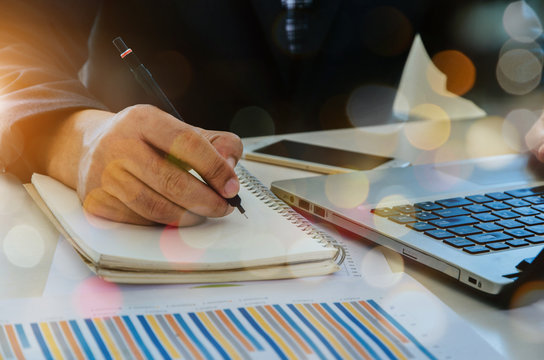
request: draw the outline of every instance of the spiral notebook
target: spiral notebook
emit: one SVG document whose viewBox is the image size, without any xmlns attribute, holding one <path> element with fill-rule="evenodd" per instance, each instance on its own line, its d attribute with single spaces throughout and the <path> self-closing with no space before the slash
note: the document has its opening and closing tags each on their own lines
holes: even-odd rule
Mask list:
<svg viewBox="0 0 544 360">
<path fill-rule="evenodd" d="M 236 211 L 223 218 L 209 219 L 197 226 L 181 228 L 165 226 L 141 226 L 118 223 L 99 218 L 85 212 L 75 191 L 50 177 L 38 174 L 33 174 L 31 183 L 24 186 L 38 205 L 72 245 L 86 263 L 97 275 L 110 281 L 126 283 L 189 283 L 258 280 L 288 278 L 328 274 L 338 270 L 344 254 L 342 247 L 335 244 L 327 234 L 316 229 L 305 219 L 280 200 L 256 178 L 239 164 L 235 169 L 242 185 L 239 194 L 249 220 Z"/>
</svg>

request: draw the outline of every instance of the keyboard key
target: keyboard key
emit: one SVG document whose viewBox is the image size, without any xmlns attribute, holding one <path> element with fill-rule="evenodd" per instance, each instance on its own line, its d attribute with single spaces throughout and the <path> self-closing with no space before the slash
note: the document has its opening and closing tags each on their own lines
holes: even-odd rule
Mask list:
<svg viewBox="0 0 544 360">
<path fill-rule="evenodd" d="M 453 198 L 450 198 L 436 201 L 434 202 L 444 207 L 449 208 L 458 207 L 472 204 L 472 202 L 468 200 L 461 197 L 457 197 Z"/>
<path fill-rule="evenodd" d="M 430 211 L 435 210 L 443 208 L 433 202 L 427 201 L 428 202 L 423 202 L 415 203 L 414 205 L 415 207 L 426 211 Z"/>
<path fill-rule="evenodd" d="M 522 200 L 524 200 L 529 202 L 532 204 L 536 205 L 540 204 L 544 204 L 544 197 L 540 196 L 533 196 L 531 197 L 527 197 Z"/>
<path fill-rule="evenodd" d="M 534 234 L 528 231 L 521 228 L 518 228 L 514 229 L 508 229 L 503 232 L 505 233 L 512 236 L 516 238 L 520 238 L 527 237 L 535 235 Z"/>
<path fill-rule="evenodd" d="M 493 214 L 503 219 L 510 219 L 514 218 L 521 217 L 521 215 L 510 210 L 501 210 L 499 211 L 495 211 Z"/>
<path fill-rule="evenodd" d="M 515 239 L 507 241 L 506 240 L 506 244 L 507 244 L 513 247 L 520 247 L 529 245 L 530 244 L 526 241 L 521 239 Z"/>
<path fill-rule="evenodd" d="M 532 206 L 532 208 L 541 212 L 544 212 L 544 204 L 539 204 L 541 205 L 536 205 Z"/>
<path fill-rule="evenodd" d="M 484 195 L 495 200 L 500 201 L 506 200 L 511 198 L 511 196 L 501 192 L 492 192 L 494 193 L 489 193 Z"/>
<path fill-rule="evenodd" d="M 493 201 L 493 199 L 489 197 L 482 195 L 475 195 L 471 196 L 467 196 L 466 199 L 479 204 Z"/>
<path fill-rule="evenodd" d="M 524 225 L 521 223 L 515 220 L 502 220 L 495 223 L 495 224 L 503 227 L 508 229 L 519 228 L 523 227 Z"/>
<path fill-rule="evenodd" d="M 500 220 L 500 218 L 491 214 L 487 213 L 484 213 L 480 214 L 472 214 L 472 217 L 477 219 L 482 222 L 488 222 Z"/>
<path fill-rule="evenodd" d="M 433 230 L 436 228 L 424 222 L 414 222 L 416 223 L 411 223 L 406 225 L 407 227 L 417 231 L 422 231 Z"/>
<path fill-rule="evenodd" d="M 500 202 L 493 202 L 491 203 L 487 203 L 483 205 L 493 210 L 502 210 L 509 209 L 512 207 L 508 205 Z"/>
<path fill-rule="evenodd" d="M 387 217 L 394 215 L 398 215 L 399 213 L 399 212 L 390 208 L 377 208 L 372 210 L 370 211 L 378 216 Z"/>
<path fill-rule="evenodd" d="M 535 236 L 527 238 L 525 240 L 530 242 L 531 243 L 536 244 L 540 244 L 544 243 L 544 237 L 542 236 Z"/>
<path fill-rule="evenodd" d="M 460 227 L 456 227 L 450 228 L 447 230 L 459 236 L 464 236 L 482 233 L 482 230 L 479 229 L 472 226 L 458 226 Z"/>
<path fill-rule="evenodd" d="M 486 232 L 502 231 L 503 229 L 502 227 L 497 225 L 493 223 L 481 223 L 474 226 Z"/>
<path fill-rule="evenodd" d="M 398 206 L 394 206 L 393 209 L 394 210 L 401 212 L 401 213 L 410 214 L 420 211 L 422 210 L 416 208 L 412 205 L 400 205 Z"/>
<path fill-rule="evenodd" d="M 469 211 L 473 213 L 481 213 L 490 212 L 491 210 L 491 209 L 482 205 L 472 205 L 464 207 L 464 209 Z"/>
<path fill-rule="evenodd" d="M 396 215 L 398 216 L 393 216 L 389 217 L 389 219 L 397 223 L 402 224 L 412 223 L 417 221 L 414 217 L 406 215 Z"/>
<path fill-rule="evenodd" d="M 516 208 L 513 208 L 512 211 L 524 216 L 530 216 L 539 214 L 539 212 L 538 211 L 533 209 L 530 207 L 520 207 Z"/>
<path fill-rule="evenodd" d="M 437 219 L 439 218 L 438 216 L 429 212 L 419 212 L 414 215 L 417 219 L 421 221 L 425 221 Z"/>
<path fill-rule="evenodd" d="M 474 235 L 468 236 L 467 239 L 468 239 L 475 242 L 479 244 L 485 244 L 493 242 L 505 241 L 513 238 L 509 235 L 500 232 L 496 232 L 494 233 L 490 233 Z"/>
<path fill-rule="evenodd" d="M 505 191 L 505 193 L 512 196 L 517 198 L 531 196 L 537 195 L 544 194 L 544 186 L 539 186 L 537 187 L 529 188 L 513 190 Z"/>
<path fill-rule="evenodd" d="M 444 240 L 444 244 L 445 243 L 452 246 L 459 248 L 467 246 L 471 246 L 475 245 L 474 243 L 464 238 L 455 237 L 457 238 L 453 238 Z"/>
<path fill-rule="evenodd" d="M 544 224 L 544 220 L 538 217 L 533 216 L 529 217 L 522 217 L 515 220 L 524 223 L 522 224 L 529 225 L 535 225 Z"/>
<path fill-rule="evenodd" d="M 536 225 L 532 226 L 527 226 L 525 229 L 534 233 L 538 235 L 543 235 L 544 233 L 544 225 Z"/>
<path fill-rule="evenodd" d="M 445 230 L 443 230 L 437 229 L 439 230 L 434 230 L 426 231 L 424 234 L 439 240 L 443 239 L 455 237 L 453 236 L 455 235 Z"/>
<path fill-rule="evenodd" d="M 490 249 L 495 251 L 509 249 L 510 247 L 504 243 L 500 243 L 500 242 L 498 243 L 492 243 L 486 244 L 486 248 L 487 247 Z"/>
<path fill-rule="evenodd" d="M 463 250 L 471 254 L 476 254 L 488 252 L 490 251 L 487 247 L 478 245 L 476 245 L 474 246 L 464 247 Z"/>
<path fill-rule="evenodd" d="M 448 208 L 450 209 L 445 209 L 437 210 L 433 211 L 434 214 L 444 218 L 451 217 L 466 215 L 467 215 L 471 214 L 467 211 L 460 208 Z"/>
<path fill-rule="evenodd" d="M 503 202 L 513 207 L 524 207 L 529 206 L 532 204 L 528 202 L 521 199 L 510 199 Z"/>
<path fill-rule="evenodd" d="M 448 218 L 433 220 L 429 221 L 430 224 L 440 228 L 447 228 L 465 225 L 469 225 L 477 223 L 478 221 L 468 216 L 461 216 L 457 217 Z"/>
</svg>

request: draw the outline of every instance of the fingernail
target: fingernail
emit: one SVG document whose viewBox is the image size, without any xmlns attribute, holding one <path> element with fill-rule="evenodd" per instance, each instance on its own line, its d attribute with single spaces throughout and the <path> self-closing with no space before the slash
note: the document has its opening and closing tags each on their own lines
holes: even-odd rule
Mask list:
<svg viewBox="0 0 544 360">
<path fill-rule="evenodd" d="M 236 165 L 236 159 L 232 158 L 234 157 L 230 157 L 226 159 L 226 160 L 231 167 L 234 168 Z"/>
<path fill-rule="evenodd" d="M 239 183 L 237 178 L 232 178 L 227 181 L 227 182 L 224 188 L 224 191 L 226 195 L 226 198 L 230 198 L 235 196 L 238 193 L 239 189 Z"/>
</svg>

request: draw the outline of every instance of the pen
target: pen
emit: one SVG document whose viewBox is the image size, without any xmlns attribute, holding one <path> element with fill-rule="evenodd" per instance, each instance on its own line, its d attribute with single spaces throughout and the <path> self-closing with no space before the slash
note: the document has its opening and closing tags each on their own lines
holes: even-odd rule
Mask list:
<svg viewBox="0 0 544 360">
<path fill-rule="evenodd" d="M 163 109 L 181 121 L 185 121 L 178 112 L 152 76 L 148 69 L 144 66 L 135 54 L 134 51 L 125 44 L 121 37 L 116 37 L 112 42 L 119 52 L 121 57 L 129 67 L 136 79 L 147 93 L 158 98 L 163 103 Z M 241 199 L 238 194 L 233 197 L 225 200 L 232 206 L 237 208 L 241 214 L 242 214 L 247 218 L 245 211 L 241 204 Z"/>
</svg>

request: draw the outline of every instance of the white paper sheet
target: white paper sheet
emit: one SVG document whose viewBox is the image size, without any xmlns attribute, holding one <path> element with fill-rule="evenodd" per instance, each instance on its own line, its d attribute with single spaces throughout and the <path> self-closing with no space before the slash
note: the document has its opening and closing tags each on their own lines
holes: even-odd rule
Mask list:
<svg viewBox="0 0 544 360">
<path fill-rule="evenodd" d="M 388 353 L 417 358 L 465 359 L 474 357 L 500 359 L 500 355 L 475 334 L 459 317 L 410 277 L 401 274 L 383 276 L 382 287 L 371 285 L 364 278 L 354 279 L 347 277 L 322 277 L 313 281 L 306 279 L 231 287 L 171 288 L 164 287 L 151 291 L 142 290 L 124 291 L 114 285 L 99 294 L 77 293 L 71 296 L 49 297 L 0 302 L 0 327 L 20 328 L 19 345 L 25 339 L 28 346 L 21 350 L 29 357 L 41 355 L 44 349 L 64 355 L 73 351 L 73 345 L 63 335 L 77 328 L 88 347 L 87 351 L 96 354 L 107 352 L 124 356 L 135 350 L 127 345 L 129 337 L 152 356 L 159 356 L 163 350 L 171 356 L 191 350 L 172 333 L 183 324 L 187 327 L 181 332 L 189 337 L 197 349 L 212 358 L 220 356 L 222 351 L 231 356 L 237 354 L 244 358 L 278 358 L 279 353 L 305 356 L 309 358 L 354 357 L 364 351 L 381 355 Z M 244 331 L 243 337 L 253 340 L 260 348 L 246 349 L 228 328 L 228 321 L 218 317 L 230 313 L 240 324 L 236 327 Z M 0 341 L 0 350 L 5 354 L 13 340 Z M 123 330 L 130 326 L 134 325 L 133 336 L 121 336 Z M 70 328 L 59 331 L 63 325 Z M 296 336 L 303 340 L 295 341 Z"/>
<path fill-rule="evenodd" d="M 440 107 L 448 116 L 450 120 L 482 117 L 486 115 L 485 111 L 480 108 L 472 102 L 450 92 L 446 88 L 446 84 L 447 78 L 441 71 L 436 68 L 424 47 L 421 37 L 416 35 L 404 68 L 395 100 L 393 106 L 393 113 L 400 118 L 408 119 L 413 109 L 424 104 L 431 104 Z"/>
</svg>

